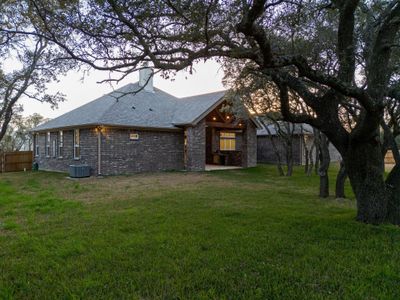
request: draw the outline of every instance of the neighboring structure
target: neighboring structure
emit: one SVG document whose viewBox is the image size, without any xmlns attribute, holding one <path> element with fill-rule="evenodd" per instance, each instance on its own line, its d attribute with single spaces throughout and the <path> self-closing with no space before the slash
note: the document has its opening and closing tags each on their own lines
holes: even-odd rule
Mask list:
<svg viewBox="0 0 400 300">
<path fill-rule="evenodd" d="M 275 144 L 281 155 L 283 163 L 285 160 L 285 147 L 282 140 L 279 136 L 275 124 L 268 124 L 268 130 L 264 126 L 260 124 L 257 130 L 257 163 L 277 163 L 277 158 L 271 142 L 271 138 L 274 139 Z M 296 165 L 304 165 L 306 160 L 305 155 L 305 151 L 304 142 L 306 142 L 307 148 L 310 149 L 314 141 L 314 135 L 313 128 L 307 124 L 291 124 L 293 131 L 292 141 L 293 149 L 293 163 Z M 330 142 L 329 146 L 331 161 L 341 161 L 341 155 L 334 146 Z M 315 148 L 313 152 L 313 157 L 315 157 Z M 285 130 L 285 126 L 280 127 Z"/>
<path fill-rule="evenodd" d="M 33 129 L 34 139 L 34 155 L 40 169 L 66 172 L 71 164 L 86 164 L 91 167 L 93 175 L 125 174 L 145 171 L 180 170 L 200 171 L 205 169 L 206 164 L 221 164 L 247 167 L 256 166 L 256 123 L 250 118 L 238 119 L 234 115 L 220 111 L 225 102 L 224 91 L 179 99 L 152 86 L 152 79 L 148 80 L 151 70 L 143 69 L 140 73 L 139 83 L 130 84 Z"/>
</svg>

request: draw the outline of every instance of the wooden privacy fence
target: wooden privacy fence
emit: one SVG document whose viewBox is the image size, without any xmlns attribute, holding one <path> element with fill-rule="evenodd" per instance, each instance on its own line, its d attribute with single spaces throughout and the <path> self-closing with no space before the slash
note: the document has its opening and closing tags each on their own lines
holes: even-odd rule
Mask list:
<svg viewBox="0 0 400 300">
<path fill-rule="evenodd" d="M 32 168 L 33 159 L 33 155 L 32 151 L 19 151 L 15 152 L 0 152 L 0 172 L 14 172 L 18 171 L 31 170 Z"/>
</svg>

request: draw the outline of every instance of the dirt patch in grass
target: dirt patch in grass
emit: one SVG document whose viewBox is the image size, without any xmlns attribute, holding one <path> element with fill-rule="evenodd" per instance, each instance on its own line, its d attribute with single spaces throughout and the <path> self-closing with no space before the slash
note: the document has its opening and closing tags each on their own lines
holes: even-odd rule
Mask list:
<svg viewBox="0 0 400 300">
<path fill-rule="evenodd" d="M 142 199 L 152 197 L 161 196 L 167 192 L 182 191 L 192 191 L 203 188 L 206 186 L 217 188 L 238 187 L 248 190 L 261 190 L 266 188 L 266 184 L 256 184 L 238 183 L 230 180 L 213 176 L 208 173 L 161 172 L 159 173 L 150 173 L 138 174 L 127 176 L 112 176 L 101 178 L 94 177 L 85 179 L 76 180 L 72 180 L 65 178 L 62 180 L 64 189 L 61 191 L 56 190 L 57 196 L 71 200 L 83 201 L 88 203 L 92 202 L 134 199 L 138 198 Z M 53 185 L 55 183 L 50 181 L 44 181 L 45 184 Z"/>
<path fill-rule="evenodd" d="M 79 201 L 90 202 L 107 201 L 131 199 L 139 198 L 141 199 L 149 197 L 160 196 L 165 192 L 191 190 L 207 185 L 220 183 L 222 185 L 223 180 L 216 179 L 203 173 L 177 173 L 167 172 L 165 173 L 155 173 L 139 174 L 127 176 L 113 176 L 101 178 L 91 178 L 80 180 L 70 180 L 66 179 L 69 192 L 65 195 L 65 190 L 61 193 L 56 193 L 61 197 Z"/>
<path fill-rule="evenodd" d="M 26 195 L 34 195 L 45 192 L 46 196 L 53 195 L 62 199 L 90 203 L 119 200 L 126 200 L 145 199 L 153 197 L 160 197 L 169 192 L 186 191 L 195 191 L 209 186 L 211 192 L 213 189 L 238 188 L 250 191 L 269 189 L 274 187 L 269 183 L 258 183 L 232 180 L 228 177 L 220 176 L 207 172 L 167 172 L 134 174 L 134 175 L 109 176 L 102 178 L 93 177 L 81 179 L 70 179 L 64 174 L 48 172 L 29 172 L 24 174 L 10 173 L 3 175 L 0 179 L 8 181 L 12 184 L 19 183 L 15 188 L 20 192 Z M 234 172 L 235 176 L 241 173 L 233 170 L 228 172 Z"/>
</svg>

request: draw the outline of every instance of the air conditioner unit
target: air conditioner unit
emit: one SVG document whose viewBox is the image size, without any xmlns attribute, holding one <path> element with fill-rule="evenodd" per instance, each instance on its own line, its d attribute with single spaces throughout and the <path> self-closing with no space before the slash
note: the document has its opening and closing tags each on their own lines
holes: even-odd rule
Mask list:
<svg viewBox="0 0 400 300">
<path fill-rule="evenodd" d="M 69 168 L 69 174 L 71 178 L 78 178 L 89 177 L 90 175 L 90 166 L 86 165 L 70 165 Z"/>
</svg>

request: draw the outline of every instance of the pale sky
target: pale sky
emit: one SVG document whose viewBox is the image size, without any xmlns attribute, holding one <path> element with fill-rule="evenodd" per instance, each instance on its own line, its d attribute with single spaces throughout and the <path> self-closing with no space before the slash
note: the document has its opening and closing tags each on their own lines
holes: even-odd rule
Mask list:
<svg viewBox="0 0 400 300">
<path fill-rule="evenodd" d="M 90 75 L 85 78 L 83 83 L 81 80 L 83 73 L 71 72 L 66 76 L 61 79 L 59 83 L 54 83 L 49 86 L 49 92 L 52 93 L 59 91 L 66 95 L 66 101 L 59 104 L 58 109 L 52 110 L 48 104 L 29 99 L 22 99 L 19 103 L 24 105 L 24 115 L 30 115 L 36 112 L 47 118 L 54 118 L 61 115 L 112 91 L 112 87 L 108 83 L 98 84 L 97 82 L 108 77 L 108 73 L 97 71 L 91 71 Z M 154 78 L 154 86 L 177 97 L 183 97 L 201 94 L 223 90 L 224 88 L 222 84 L 223 71 L 215 61 L 207 61 L 209 62 L 196 64 L 192 76 L 187 72 L 181 71 L 174 77 L 174 81 L 162 79 L 158 74 Z M 123 80 L 115 89 L 130 83 L 138 82 L 138 73 L 132 74 Z"/>
</svg>

